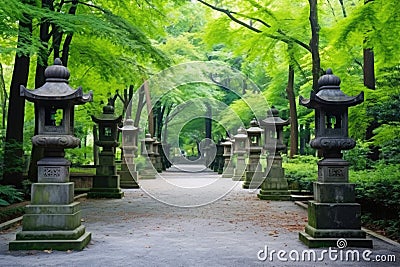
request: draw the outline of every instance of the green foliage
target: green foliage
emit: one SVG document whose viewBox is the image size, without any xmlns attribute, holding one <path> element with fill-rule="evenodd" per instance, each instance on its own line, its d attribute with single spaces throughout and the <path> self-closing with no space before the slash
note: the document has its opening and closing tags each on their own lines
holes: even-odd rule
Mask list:
<svg viewBox="0 0 400 267">
<path fill-rule="evenodd" d="M 364 142 L 360 140 L 358 140 L 354 149 L 345 151 L 343 153 L 344 159 L 346 160 L 350 163 L 350 167 L 354 170 L 358 171 L 359 170 L 364 170 L 368 168 L 371 168 L 372 164 L 371 160 L 367 158 L 369 151 L 370 153 L 370 143 L 368 142 Z"/>
<path fill-rule="evenodd" d="M 400 214 L 400 208 L 398 204 L 400 201 L 400 164 L 394 164 L 388 165 L 386 164 L 377 164 L 373 170 L 355 171 L 350 172 L 350 181 L 356 184 L 356 201 L 360 203 L 364 217 L 363 218 L 363 223 L 372 224 L 385 231 L 388 236 L 396 239 L 400 239 L 400 226 L 399 222 Z"/>
<path fill-rule="evenodd" d="M 12 186 L 8 185 L 0 185 L 0 206 L 6 206 L 14 203 L 19 202 L 23 200 L 23 193 L 19 191 Z"/>
<path fill-rule="evenodd" d="M 289 186 L 292 190 L 305 190 L 313 193 L 313 182 L 315 182 L 317 178 L 317 158 L 313 156 L 297 156 L 290 159 L 286 157 L 283 163 L 283 166 L 285 170 L 285 177 L 287 178 Z"/>
</svg>

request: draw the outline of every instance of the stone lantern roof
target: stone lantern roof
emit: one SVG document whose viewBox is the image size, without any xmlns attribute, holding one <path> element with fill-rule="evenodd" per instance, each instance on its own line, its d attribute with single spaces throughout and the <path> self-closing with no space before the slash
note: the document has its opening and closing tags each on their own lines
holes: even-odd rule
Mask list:
<svg viewBox="0 0 400 267">
<path fill-rule="evenodd" d="M 222 141 L 221 144 L 223 146 L 231 146 L 232 144 L 232 142 L 230 138 L 228 136 L 223 143 Z"/>
<path fill-rule="evenodd" d="M 101 114 L 97 117 L 93 115 L 91 115 L 92 119 L 95 123 L 111 123 L 116 124 L 120 123 L 122 119 L 122 115 L 118 116 L 115 116 L 114 113 L 114 107 L 110 105 L 107 105 L 103 107 L 103 113 Z"/>
<path fill-rule="evenodd" d="M 267 118 L 261 121 L 260 125 L 263 126 L 286 126 L 290 124 L 289 120 L 283 120 L 283 119 L 279 117 L 279 112 L 273 105 L 270 110 L 267 113 Z"/>
<path fill-rule="evenodd" d="M 241 126 L 237 131 L 237 134 L 233 136 L 235 140 L 238 139 L 246 139 L 247 137 L 247 133 L 245 129 Z"/>
<path fill-rule="evenodd" d="M 45 73 L 46 82 L 43 86 L 38 88 L 34 90 L 29 90 L 21 84 L 20 91 L 20 96 L 25 97 L 29 101 L 33 102 L 50 101 L 62 101 L 69 100 L 69 103 L 78 104 L 83 104 L 92 101 L 93 95 L 92 90 L 88 94 L 84 94 L 81 87 L 75 90 L 68 85 L 70 73 L 67 68 L 63 66 L 61 60 L 58 58 L 56 58 L 53 65 L 46 68 Z"/>
<path fill-rule="evenodd" d="M 119 127 L 118 129 L 122 131 L 135 131 L 139 129 L 139 128 L 134 126 L 134 122 L 133 119 L 129 119 L 131 118 L 127 119 L 123 122 L 123 127 Z"/>
<path fill-rule="evenodd" d="M 250 122 L 250 126 L 247 130 L 247 133 L 250 134 L 256 134 L 264 132 L 264 130 L 259 127 L 259 124 L 255 118 Z"/>
<path fill-rule="evenodd" d="M 305 106 L 308 108 L 316 108 L 322 106 L 336 106 L 347 107 L 354 106 L 358 104 L 363 102 L 364 98 L 364 93 L 362 92 L 358 95 L 354 97 L 344 94 L 340 89 L 340 81 L 339 77 L 335 76 L 330 68 L 328 68 L 325 75 L 321 76 L 318 81 L 319 92 L 311 91 L 310 99 L 305 99 L 300 95 L 300 104 Z"/>
</svg>

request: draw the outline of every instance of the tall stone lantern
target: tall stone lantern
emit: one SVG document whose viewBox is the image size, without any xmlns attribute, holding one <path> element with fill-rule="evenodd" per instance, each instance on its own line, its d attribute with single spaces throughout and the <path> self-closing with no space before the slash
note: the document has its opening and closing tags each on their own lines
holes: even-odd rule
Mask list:
<svg viewBox="0 0 400 267">
<path fill-rule="evenodd" d="M 123 127 L 119 128 L 122 133 L 122 144 L 124 160 L 121 165 L 121 171 L 119 172 L 120 178 L 120 186 L 123 188 L 131 188 L 136 189 L 140 187 L 137 182 L 138 174 L 134 160 L 135 154 L 138 148 L 137 145 L 138 128 L 134 126 L 134 122 L 131 118 L 127 118 L 123 123 Z"/>
<path fill-rule="evenodd" d="M 34 90 L 28 90 L 22 85 L 19 95 L 36 104 L 38 111 L 38 134 L 32 138 L 32 144 L 44 148 L 44 158 L 38 161 L 38 182 L 32 185 L 31 202 L 26 208 L 22 223 L 22 231 L 17 233 L 15 241 L 10 242 L 9 250 L 40 250 L 49 249 L 60 250 L 83 249 L 91 239 L 91 233 L 85 232 L 85 228 L 81 223 L 81 216 L 80 203 L 74 201 L 74 183 L 69 181 L 69 172 L 70 162 L 64 158 L 65 149 L 77 147 L 80 143 L 80 139 L 74 137 L 74 106 L 92 101 L 92 92 L 84 95 L 80 86 L 76 91 L 67 84 L 70 74 L 67 68 L 63 66 L 61 60 L 57 58 L 52 66 L 47 67 L 45 71 L 46 82 L 43 86 Z"/>
<path fill-rule="evenodd" d="M 281 151 L 285 150 L 286 146 L 283 142 L 283 127 L 290 124 L 289 120 L 284 120 L 279 117 L 279 112 L 274 106 L 268 111 L 267 118 L 261 121 L 261 127 L 264 128 L 264 143 L 265 141 L 264 149 L 268 152 L 267 163 L 267 167 L 265 173 L 266 178 L 262 184 L 260 192 L 258 195 L 259 198 L 265 200 L 290 200 L 290 193 L 288 189 L 288 182 L 284 175 L 284 170 L 282 167 L 282 162 Z"/>
<path fill-rule="evenodd" d="M 245 160 L 245 156 L 247 152 L 249 146 L 248 142 L 248 138 L 246 130 L 242 127 L 240 127 L 237 132 L 237 134 L 233 136 L 234 140 L 234 153 L 236 156 L 236 165 L 234 170 L 234 174 L 232 178 L 232 180 L 236 181 L 240 181 L 244 179 L 245 175 L 246 164 Z"/>
<path fill-rule="evenodd" d="M 93 178 L 93 185 L 88 193 L 88 197 L 93 198 L 123 198 L 123 193 L 120 187 L 120 178 L 117 172 L 115 161 L 115 149 L 119 144 L 117 139 L 118 137 L 118 125 L 122 120 L 122 115 L 118 116 L 114 115 L 114 107 L 109 104 L 103 107 L 103 113 L 97 117 L 92 115 L 92 119 L 98 126 L 98 138 L 100 139 L 95 141 L 96 146 L 103 147 L 99 155 L 99 165 L 96 166 L 96 174 Z"/>
<path fill-rule="evenodd" d="M 249 159 L 246 168 L 246 172 L 244 182 L 242 187 L 245 189 L 253 189 L 258 188 L 261 184 L 264 174 L 263 176 L 262 168 L 260 162 L 260 157 L 262 149 L 261 142 L 261 137 L 264 130 L 259 127 L 259 124 L 255 118 L 250 122 L 250 126 L 247 130 L 247 132 L 249 143 Z"/>
<path fill-rule="evenodd" d="M 225 178 L 232 178 L 233 176 L 233 163 L 231 159 L 232 159 L 232 146 L 233 144 L 229 137 L 227 137 L 225 141 L 220 144 L 222 145 L 224 150 L 223 154 L 224 162 L 222 177 Z"/>
<path fill-rule="evenodd" d="M 145 159 L 145 161 L 144 168 L 139 171 L 140 180 L 141 179 L 155 179 L 156 174 L 157 172 L 153 163 L 155 161 L 153 160 L 154 154 L 153 149 L 153 145 L 155 141 L 151 136 L 151 134 L 147 133 L 144 138 L 141 142 L 141 154 Z"/>
<path fill-rule="evenodd" d="M 300 240 L 310 247 L 335 247 L 338 239 L 342 238 L 346 239 L 348 247 L 372 247 L 372 240 L 366 238 L 366 233 L 362 231 L 360 219 L 361 215 L 360 205 L 355 202 L 355 185 L 348 182 L 348 162 L 342 159 L 342 150 L 354 149 L 355 141 L 348 137 L 348 108 L 364 101 L 363 91 L 356 97 L 346 96 L 340 89 L 340 79 L 332 73 L 332 69 L 328 69 L 326 73 L 318 80 L 319 92 L 312 91 L 309 99 L 303 99 L 300 95 L 300 104 L 315 110 L 315 139 L 311 140 L 310 145 L 322 152 L 323 159 L 318 162 L 318 181 L 314 183 L 314 200 L 308 202 L 308 224 L 303 232 L 299 234 Z"/>
</svg>

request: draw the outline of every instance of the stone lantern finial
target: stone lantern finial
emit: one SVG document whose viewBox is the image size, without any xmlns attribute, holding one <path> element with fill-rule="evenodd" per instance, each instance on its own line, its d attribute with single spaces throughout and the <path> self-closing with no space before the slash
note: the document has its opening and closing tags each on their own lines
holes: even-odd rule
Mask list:
<svg viewBox="0 0 400 267">
<path fill-rule="evenodd" d="M 70 73 L 67 67 L 63 66 L 60 58 L 56 58 L 53 65 L 46 68 L 44 75 L 45 75 L 46 81 L 47 82 L 61 82 L 68 83 L 69 77 L 70 77 Z"/>
<path fill-rule="evenodd" d="M 339 90 L 341 81 L 340 78 L 334 75 L 331 68 L 329 68 L 326 70 L 326 74 L 320 77 L 318 81 L 318 84 L 319 90 L 328 89 L 334 89 Z"/>
</svg>

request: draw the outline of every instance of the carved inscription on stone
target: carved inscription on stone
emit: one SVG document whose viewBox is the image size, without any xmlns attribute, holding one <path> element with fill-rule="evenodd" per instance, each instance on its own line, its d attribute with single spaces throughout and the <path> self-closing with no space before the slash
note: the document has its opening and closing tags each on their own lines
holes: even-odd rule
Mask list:
<svg viewBox="0 0 400 267">
<path fill-rule="evenodd" d="M 60 167 L 44 167 L 43 170 L 43 177 L 46 178 L 57 178 L 61 177 L 62 173 L 62 171 Z"/>
<path fill-rule="evenodd" d="M 328 176 L 331 177 L 344 177 L 345 174 L 344 169 L 345 168 L 328 168 Z"/>
<path fill-rule="evenodd" d="M 59 126 L 47 126 L 46 124 L 45 129 L 46 132 L 63 133 L 64 132 L 64 128 Z"/>
</svg>

